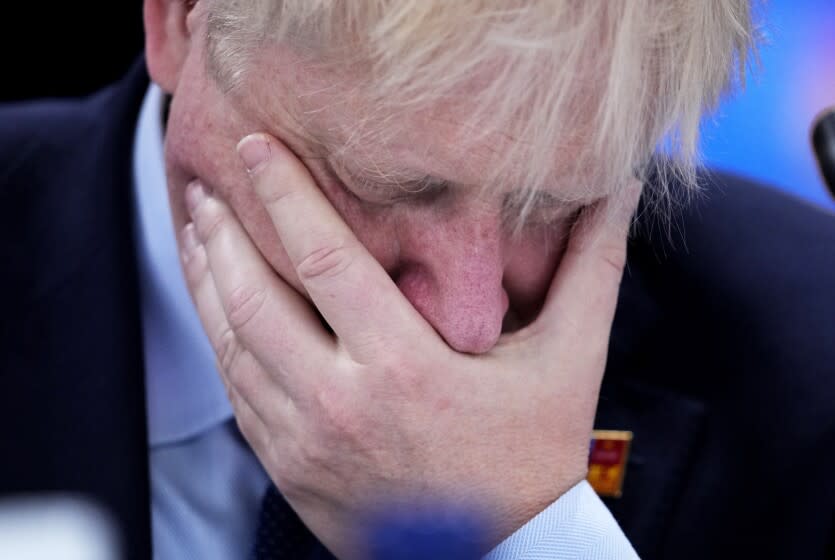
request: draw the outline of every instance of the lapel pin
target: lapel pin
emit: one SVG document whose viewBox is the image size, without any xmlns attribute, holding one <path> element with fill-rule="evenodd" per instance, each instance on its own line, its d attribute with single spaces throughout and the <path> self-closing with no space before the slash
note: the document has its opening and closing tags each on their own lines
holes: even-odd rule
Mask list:
<svg viewBox="0 0 835 560">
<path fill-rule="evenodd" d="M 618 498 L 622 496 L 622 488 L 631 442 L 634 434 L 630 431 L 606 430 L 594 430 L 590 446 L 589 463 L 587 480 L 599 496 Z"/>
</svg>

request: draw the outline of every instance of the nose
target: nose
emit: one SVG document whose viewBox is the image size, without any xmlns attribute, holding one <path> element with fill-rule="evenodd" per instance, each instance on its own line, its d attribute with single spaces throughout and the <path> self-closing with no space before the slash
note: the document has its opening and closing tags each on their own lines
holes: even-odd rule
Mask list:
<svg viewBox="0 0 835 560">
<path fill-rule="evenodd" d="M 398 272 L 395 278 L 399 288 L 412 304 L 446 341 L 449 346 L 460 352 L 478 354 L 490 350 L 497 342 L 501 334 L 503 318 L 508 308 L 508 296 L 502 284 L 504 271 L 500 220 L 495 217 L 476 215 L 467 219 L 459 217 L 448 223 L 433 222 L 429 227 L 424 223 L 409 223 L 400 228 L 398 235 L 400 247 Z"/>
</svg>

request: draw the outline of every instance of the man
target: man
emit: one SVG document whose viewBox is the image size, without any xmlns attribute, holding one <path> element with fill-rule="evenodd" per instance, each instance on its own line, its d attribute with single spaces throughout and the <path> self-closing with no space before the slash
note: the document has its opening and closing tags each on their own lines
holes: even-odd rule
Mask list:
<svg viewBox="0 0 835 560">
<path fill-rule="evenodd" d="M 146 0 L 146 53 L 152 88 L 140 68 L 114 89 L 80 103 L 23 105 L 4 109 L 1 133 L 5 292 L 11 294 L 3 335 L 3 463 L 0 478 L 8 491 L 74 490 L 96 497 L 115 513 L 131 556 L 183 557 L 240 557 L 265 551 L 260 505 L 271 480 L 322 544 L 340 558 L 361 554 L 361 516 L 394 501 L 448 500 L 484 509 L 490 522 L 491 558 L 632 557 L 630 544 L 583 480 L 591 426 L 634 431 L 636 439 L 622 497 L 608 504 L 633 546 L 644 557 L 824 556 L 831 542 L 835 485 L 828 474 L 834 447 L 831 353 L 832 216 L 738 180 L 723 179 L 680 218 L 687 246 L 650 227 L 633 242 L 613 328 L 612 321 L 638 175 L 654 193 L 692 188 L 692 149 L 699 115 L 726 85 L 733 58 L 745 53 L 749 8 L 743 1 L 669 7 L 664 3 L 529 3 L 439 2 L 357 3 Z M 671 160 L 650 157 L 658 141 L 678 133 L 681 147 Z M 288 515 L 273 536 L 289 544 L 301 538 Z M 230 424 L 233 411 L 247 446 Z"/>
</svg>

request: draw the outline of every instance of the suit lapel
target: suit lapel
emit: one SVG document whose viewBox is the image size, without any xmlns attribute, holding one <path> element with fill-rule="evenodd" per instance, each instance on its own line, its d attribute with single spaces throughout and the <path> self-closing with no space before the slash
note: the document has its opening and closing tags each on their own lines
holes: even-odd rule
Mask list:
<svg viewBox="0 0 835 560">
<path fill-rule="evenodd" d="M 682 396 L 636 384 L 608 384 L 601 396 L 595 426 L 602 429 L 629 429 L 634 434 L 621 497 L 603 499 L 640 555 L 653 558 L 662 544 L 679 499 L 683 491 L 688 469 L 692 463 L 704 422 L 704 407 L 701 402 Z"/>
<path fill-rule="evenodd" d="M 668 532 L 704 434 L 708 409 L 704 396 L 683 390 L 696 385 L 685 380 L 697 378 L 700 373 L 697 360 L 681 346 L 692 336 L 687 330 L 688 313 L 676 305 L 682 293 L 672 293 L 672 286 L 679 286 L 662 275 L 669 268 L 658 255 L 658 244 L 643 238 L 631 243 L 627 270 L 624 276 L 610 344 L 609 361 L 601 392 L 595 423 L 597 429 L 628 430 L 634 433 L 621 497 L 604 500 L 641 557 L 656 557 Z"/>
<path fill-rule="evenodd" d="M 150 558 L 150 517 L 144 382 L 138 292 L 132 226 L 132 148 L 136 117 L 148 83 L 143 61 L 138 62 L 123 82 L 62 112 L 60 106 L 43 117 L 44 139 L 19 160 L 11 174 L 4 202 L 20 210 L 8 219 L 20 235 L 2 248 L 4 260 L 15 268 L 15 277 L 0 280 L 5 294 L 14 293 L 16 298 L 6 308 L 18 323 L 0 343 L 0 356 L 4 358 L 0 402 L 0 423 L 15 427 L 14 437 L 3 436 L 0 446 L 0 492 L 56 491 L 77 493 L 106 508 L 120 528 L 126 558 Z"/>
</svg>

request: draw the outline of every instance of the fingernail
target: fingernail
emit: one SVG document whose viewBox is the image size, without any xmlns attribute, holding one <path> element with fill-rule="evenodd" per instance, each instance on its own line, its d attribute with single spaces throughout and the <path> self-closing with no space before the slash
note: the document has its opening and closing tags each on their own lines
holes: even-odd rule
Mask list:
<svg viewBox="0 0 835 560">
<path fill-rule="evenodd" d="M 207 197 L 207 193 L 202 183 L 198 180 L 195 180 L 187 185 L 185 193 L 186 204 L 191 215 L 193 216 L 197 208 Z"/>
<path fill-rule="evenodd" d="M 270 145 L 261 134 L 252 134 L 242 139 L 237 146 L 238 153 L 249 173 L 254 173 L 258 171 L 260 167 L 270 159 L 271 155 Z"/>
<path fill-rule="evenodd" d="M 196 229 L 193 223 L 188 223 L 183 229 L 181 234 L 183 249 L 183 258 L 185 261 L 189 260 L 193 253 L 199 247 L 200 242 L 196 232 Z"/>
</svg>

